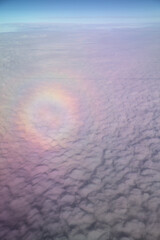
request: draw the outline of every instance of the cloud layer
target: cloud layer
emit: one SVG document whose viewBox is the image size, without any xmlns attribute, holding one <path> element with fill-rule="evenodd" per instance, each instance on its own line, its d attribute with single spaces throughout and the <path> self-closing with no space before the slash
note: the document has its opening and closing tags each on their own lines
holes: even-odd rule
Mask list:
<svg viewBox="0 0 160 240">
<path fill-rule="evenodd" d="M 10 33 L 1 33 L 1 54 L 0 67 L 1 71 L 0 92 L 0 196 L 0 238 L 6 240 L 87 240 L 155 240 L 160 238 L 159 225 L 160 211 L 159 207 L 160 187 L 160 166 L 159 162 L 160 152 L 160 80 L 160 47 L 159 42 L 160 32 L 157 28 L 125 29 L 90 28 L 86 29 L 79 26 L 78 30 L 73 28 L 55 30 L 51 31 L 29 31 Z M 54 125 L 50 119 L 54 119 Z"/>
</svg>

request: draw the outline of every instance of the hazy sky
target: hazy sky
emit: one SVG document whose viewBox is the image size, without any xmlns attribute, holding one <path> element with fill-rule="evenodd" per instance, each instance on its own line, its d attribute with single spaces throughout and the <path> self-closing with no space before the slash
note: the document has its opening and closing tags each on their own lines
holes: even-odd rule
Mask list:
<svg viewBox="0 0 160 240">
<path fill-rule="evenodd" d="M 148 21 L 158 21 L 160 18 L 160 0 L 80 0 L 18 0 L 0 0 L 0 22 L 3 23 L 28 22 L 52 22 L 56 21 L 63 22 L 78 22 L 93 22 L 118 21 L 122 21 L 126 19 L 136 19 Z"/>
</svg>

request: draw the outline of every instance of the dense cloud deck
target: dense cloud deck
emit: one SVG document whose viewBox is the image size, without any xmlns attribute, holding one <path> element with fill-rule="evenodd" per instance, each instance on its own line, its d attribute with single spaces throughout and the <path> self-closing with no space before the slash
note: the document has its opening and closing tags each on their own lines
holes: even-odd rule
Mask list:
<svg viewBox="0 0 160 240">
<path fill-rule="evenodd" d="M 160 240 L 160 203 L 160 96 L 160 32 L 158 27 L 110 29 L 105 26 L 79 27 L 72 26 L 68 28 L 51 26 L 46 30 L 36 26 L 32 29 L 25 27 L 16 32 L 0 33 L 0 50 L 1 54 L 0 65 L 0 197 L 0 239 L 7 240 L 140 240 Z"/>
</svg>

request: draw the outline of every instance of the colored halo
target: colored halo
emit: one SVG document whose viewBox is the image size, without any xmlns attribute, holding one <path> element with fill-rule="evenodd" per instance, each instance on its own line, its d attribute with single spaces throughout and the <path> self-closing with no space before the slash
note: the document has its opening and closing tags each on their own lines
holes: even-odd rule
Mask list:
<svg viewBox="0 0 160 240">
<path fill-rule="evenodd" d="M 62 144 L 67 137 L 69 137 L 70 132 L 75 128 L 78 122 L 78 118 L 77 114 L 78 106 L 77 99 L 71 95 L 72 94 L 63 89 L 57 86 L 51 84 L 44 87 L 42 86 L 33 91 L 32 94 L 23 101 L 23 106 L 20 107 L 25 110 L 21 111 L 20 110 L 19 119 L 22 124 L 23 129 L 28 140 L 35 143 L 39 143 L 41 146 L 45 146 L 49 144 L 54 144 L 58 143 Z"/>
</svg>

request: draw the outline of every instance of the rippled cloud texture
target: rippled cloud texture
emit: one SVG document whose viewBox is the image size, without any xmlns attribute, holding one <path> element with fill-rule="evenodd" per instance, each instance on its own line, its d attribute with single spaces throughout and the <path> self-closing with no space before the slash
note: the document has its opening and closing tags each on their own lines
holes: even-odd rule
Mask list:
<svg viewBox="0 0 160 240">
<path fill-rule="evenodd" d="M 159 220 L 160 216 L 159 200 L 160 196 L 160 80 L 160 32 L 158 27 L 130 28 L 109 28 L 104 25 L 80 26 L 58 26 L 24 25 L 21 30 L 5 33 L 0 33 L 0 46 L 1 50 L 0 67 L 0 189 L 0 239 L 7 240 L 129 240 L 160 240 Z"/>
</svg>

